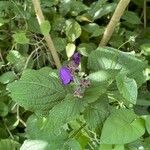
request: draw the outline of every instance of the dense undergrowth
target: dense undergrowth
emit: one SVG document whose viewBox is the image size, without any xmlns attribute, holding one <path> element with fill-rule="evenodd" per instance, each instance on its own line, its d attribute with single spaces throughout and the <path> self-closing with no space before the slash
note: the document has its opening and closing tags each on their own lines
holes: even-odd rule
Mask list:
<svg viewBox="0 0 150 150">
<path fill-rule="evenodd" d="M 150 73 L 150 0 L 131 0 L 123 15 L 117 25 L 109 42 L 103 47 L 99 45 L 106 27 L 110 20 L 114 12 L 119 1 L 113 0 L 41 0 L 41 7 L 46 20 L 39 25 L 31 0 L 1 0 L 0 3 L 0 99 L 0 150 L 13 150 L 17 149 L 26 150 L 122 150 L 150 150 Z M 43 36 L 50 34 L 53 41 L 63 68 L 58 69 Z M 80 54 L 78 62 L 74 64 L 74 53 Z"/>
</svg>

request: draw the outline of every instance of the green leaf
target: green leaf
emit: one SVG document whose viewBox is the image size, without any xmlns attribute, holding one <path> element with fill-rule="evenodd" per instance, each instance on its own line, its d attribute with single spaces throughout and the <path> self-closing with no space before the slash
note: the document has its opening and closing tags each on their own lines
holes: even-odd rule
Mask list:
<svg viewBox="0 0 150 150">
<path fill-rule="evenodd" d="M 80 38 L 81 32 L 81 28 L 79 24 L 78 23 L 78 22 L 72 20 L 68 20 L 67 22 L 67 26 L 65 30 L 66 32 L 66 36 L 68 37 L 69 41 L 74 42 L 79 36 Z"/>
<path fill-rule="evenodd" d="M 25 140 L 20 149 L 21 150 L 47 150 L 48 142 L 40 140 Z"/>
<path fill-rule="evenodd" d="M 77 48 L 78 51 L 84 56 L 89 56 L 89 55 L 92 51 L 96 49 L 96 45 L 93 43 L 81 43 Z"/>
<path fill-rule="evenodd" d="M 92 103 L 88 106 L 84 112 L 84 116 L 87 123 L 89 127 L 93 129 L 98 128 L 102 128 L 103 123 L 104 121 L 107 117 L 109 113 L 108 100 L 106 97 L 102 96 L 96 101 L 97 102 Z"/>
<path fill-rule="evenodd" d="M 137 96 L 138 92 L 137 85 L 134 79 L 132 79 L 128 78 L 125 74 L 118 74 L 116 78 L 117 86 L 119 90 L 119 91 L 123 96 L 126 100 L 134 104 L 136 104 Z"/>
<path fill-rule="evenodd" d="M 143 44 L 140 46 L 142 50 L 142 53 L 144 53 L 144 55 L 150 55 L 150 44 L 148 42 L 147 44 Z"/>
<path fill-rule="evenodd" d="M 20 146 L 20 144 L 15 141 L 14 141 L 10 139 L 2 139 L 4 140 L 0 140 L 0 149 L 3 150 L 19 150 Z"/>
<path fill-rule="evenodd" d="M 40 28 L 37 18 L 33 17 L 32 17 L 27 20 L 28 24 L 28 29 L 32 32 L 39 34 L 41 34 Z"/>
<path fill-rule="evenodd" d="M 105 5 L 96 12 L 93 17 L 94 17 L 94 20 L 98 19 L 114 11 L 117 5 L 116 3 L 109 3 L 111 4 L 107 4 Z"/>
<path fill-rule="evenodd" d="M 88 9 L 88 7 L 84 4 L 82 3 L 84 2 L 78 1 L 71 1 L 70 8 L 71 6 L 71 10 L 70 10 L 72 14 L 76 14 L 72 16 L 76 16 L 80 13 Z"/>
<path fill-rule="evenodd" d="M 99 26 L 98 24 L 94 23 L 90 23 L 83 26 L 83 28 L 84 30 L 90 33 L 91 33 L 91 37 L 96 37 L 102 35 L 104 31 L 104 28 Z"/>
<path fill-rule="evenodd" d="M 95 85 L 91 86 L 85 90 L 84 97 L 83 96 L 83 101 L 85 101 L 89 103 L 95 102 L 102 94 L 106 93 L 107 89 L 107 85 L 105 84 L 98 84 L 100 85 Z"/>
<path fill-rule="evenodd" d="M 123 144 L 131 142 L 141 137 L 145 132 L 145 128 L 143 120 L 139 118 L 135 115 L 133 111 L 126 109 L 121 109 L 119 110 L 114 110 L 111 114 L 107 119 L 104 124 L 102 131 L 101 138 L 101 143 L 104 144 Z"/>
<path fill-rule="evenodd" d="M 71 43 L 68 43 L 66 47 L 66 53 L 68 58 L 70 58 L 74 53 L 76 48 L 75 44 Z"/>
<path fill-rule="evenodd" d="M 0 115 L 1 117 L 5 117 L 8 113 L 8 107 L 5 103 L 0 101 Z"/>
<path fill-rule="evenodd" d="M 22 56 L 19 52 L 15 50 L 13 50 L 9 51 L 9 53 L 7 55 L 7 59 L 9 62 L 11 64 L 15 66 L 15 70 L 16 69 L 19 71 L 23 69 L 25 64 L 25 62 L 27 58 Z"/>
<path fill-rule="evenodd" d="M 68 135 L 64 130 L 62 130 L 58 133 L 52 133 L 50 128 L 47 126 L 46 125 L 49 120 L 48 118 L 40 118 L 34 115 L 31 115 L 27 121 L 27 123 L 26 134 L 29 140 L 33 140 L 33 141 L 25 143 L 24 144 L 23 148 L 24 148 L 29 145 L 28 144 L 32 147 L 34 146 L 33 144 L 38 142 L 39 144 L 38 146 L 45 149 L 41 149 L 43 150 L 48 150 L 52 149 L 53 150 L 62 148 L 67 139 Z"/>
<path fill-rule="evenodd" d="M 67 40 L 64 38 L 56 37 L 54 38 L 53 39 L 53 40 L 55 47 L 58 52 L 63 52 L 61 51 L 65 50 L 67 44 Z"/>
<path fill-rule="evenodd" d="M 114 11 L 116 7 L 116 3 L 114 3 L 106 4 L 106 1 L 108 0 L 98 0 L 98 2 L 97 2 L 93 5 L 92 5 L 90 10 L 88 12 L 89 15 L 92 16 L 92 19 L 95 20 L 100 18 L 103 17 L 103 16 L 108 14 Z"/>
<path fill-rule="evenodd" d="M 65 93 L 64 89 L 61 84 L 59 80 L 55 75 L 54 77 L 52 70 L 48 68 L 43 68 L 41 69 L 36 71 L 34 70 L 26 70 L 23 74 L 20 80 L 19 80 L 8 85 L 8 90 L 11 92 L 10 95 L 14 101 L 15 101 L 20 105 L 26 109 L 37 112 L 44 113 L 48 114 L 48 111 L 57 103 L 65 97 Z"/>
<path fill-rule="evenodd" d="M 92 73 L 89 75 L 89 79 L 90 79 L 92 83 L 98 84 L 102 84 L 109 85 L 115 80 L 115 78 L 120 70 L 114 69 L 115 70 L 111 69 L 113 70 L 109 69 L 102 69 L 102 70 Z"/>
<path fill-rule="evenodd" d="M 149 134 L 150 134 L 150 116 L 146 116 L 145 122 L 146 128 Z"/>
<path fill-rule="evenodd" d="M 135 24 L 141 24 L 141 20 L 140 19 L 135 12 L 129 11 L 125 11 L 124 16 L 123 14 L 122 19 L 126 20 L 128 23 Z"/>
<path fill-rule="evenodd" d="M 45 35 L 49 34 L 50 30 L 51 30 L 51 26 L 48 20 L 44 20 L 40 25 L 40 28 L 43 35 Z"/>
<path fill-rule="evenodd" d="M 50 110 L 49 115 L 49 119 L 46 126 L 50 128 L 49 130 L 56 130 L 58 129 L 63 125 L 76 118 L 80 115 L 81 111 L 82 113 L 84 109 L 84 102 L 79 99 L 74 97 L 70 95 L 68 95 L 63 102 L 59 104 L 52 108 L 52 110 Z"/>
<path fill-rule="evenodd" d="M 125 150 L 124 147 L 124 145 L 111 145 L 105 144 L 101 144 L 99 148 L 99 150 Z"/>
<path fill-rule="evenodd" d="M 10 83 L 11 82 L 15 80 L 16 78 L 16 76 L 14 72 L 12 71 L 7 71 L 9 72 L 3 73 L 0 77 L 0 82 L 4 84 Z"/>
<path fill-rule="evenodd" d="M 105 48 L 99 47 L 101 48 L 98 48 L 89 55 L 88 64 L 88 68 L 92 70 L 93 71 L 98 71 L 104 69 L 116 69 L 121 70 L 121 73 L 125 73 L 130 78 L 134 78 L 137 83 L 138 87 L 143 83 L 145 82 L 146 78 L 143 72 L 147 66 L 145 62 L 141 61 L 141 60 L 136 58 L 135 56 L 130 54 L 131 53 L 123 52 L 119 51 L 119 50 L 107 47 Z"/>
<path fill-rule="evenodd" d="M 79 143 L 76 139 L 71 139 L 65 144 L 68 146 L 67 149 L 76 150 L 82 150 L 82 149 Z"/>
<path fill-rule="evenodd" d="M 104 144 L 100 144 L 100 146 L 98 150 L 112 150 L 112 145 Z"/>
<path fill-rule="evenodd" d="M 20 44 L 25 44 L 29 43 L 29 40 L 26 36 L 24 32 L 17 32 L 19 33 L 15 33 L 13 36 L 13 37 L 15 41 L 16 42 Z"/>
</svg>

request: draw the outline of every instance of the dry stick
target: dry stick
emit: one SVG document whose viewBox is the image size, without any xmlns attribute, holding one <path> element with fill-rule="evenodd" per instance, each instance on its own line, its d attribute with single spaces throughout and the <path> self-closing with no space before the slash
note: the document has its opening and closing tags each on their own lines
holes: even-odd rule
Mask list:
<svg viewBox="0 0 150 150">
<path fill-rule="evenodd" d="M 49 34 L 45 34 L 47 35 L 44 35 L 44 38 L 51 53 L 57 68 L 59 69 L 61 66 L 60 60 L 56 50 L 54 44 L 50 35 Z M 41 9 L 40 2 L 40 0 L 32 0 L 32 1 L 36 14 L 39 24 L 42 24 L 40 23 L 44 22 L 45 19 L 44 18 L 43 13 Z"/>
<path fill-rule="evenodd" d="M 130 1 L 131 0 L 120 0 L 120 2 L 119 2 L 115 11 L 109 23 L 106 28 L 103 36 L 101 41 L 100 42 L 99 46 L 103 46 L 107 45 L 107 44 L 111 37 L 113 33 L 116 26 L 124 12 Z"/>
</svg>

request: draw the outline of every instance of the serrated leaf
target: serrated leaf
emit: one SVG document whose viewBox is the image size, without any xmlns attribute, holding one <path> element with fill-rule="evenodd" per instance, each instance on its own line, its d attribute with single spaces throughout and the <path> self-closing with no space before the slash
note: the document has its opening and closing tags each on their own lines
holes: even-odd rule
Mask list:
<svg viewBox="0 0 150 150">
<path fill-rule="evenodd" d="M 106 119 L 109 114 L 108 99 L 106 97 L 102 96 L 96 101 L 97 102 L 92 103 L 88 106 L 84 112 L 84 116 L 86 121 L 87 121 L 88 126 L 93 129 L 98 128 L 102 128 L 103 123 L 105 119 Z"/>
<path fill-rule="evenodd" d="M 26 133 L 29 140 L 35 140 L 33 141 L 31 141 L 31 147 L 34 146 L 32 143 L 35 142 L 36 144 L 38 139 L 40 141 L 39 146 L 43 148 L 45 148 L 41 150 L 48 150 L 52 149 L 53 150 L 62 148 L 67 138 L 68 134 L 62 130 L 60 133 L 56 134 L 53 133 L 48 130 L 50 129 L 48 126 L 44 126 L 47 124 L 48 120 L 48 118 L 40 118 L 34 115 L 30 116 L 27 122 L 27 124 Z M 28 144 L 30 145 L 30 141 L 26 143 L 23 148 L 29 145 L 25 145 Z"/>
<path fill-rule="evenodd" d="M 134 104 L 136 104 L 137 96 L 138 92 L 137 85 L 134 79 L 132 79 L 128 78 L 125 74 L 118 74 L 116 77 L 117 86 L 119 90 L 119 91 L 123 96 L 126 100 Z"/>
<path fill-rule="evenodd" d="M 3 150 L 19 150 L 20 146 L 20 144 L 15 141 L 14 141 L 10 139 L 4 139 L 0 140 L 0 149 Z"/>
<path fill-rule="evenodd" d="M 85 101 L 89 103 L 92 103 L 96 101 L 102 94 L 106 93 L 107 89 L 107 85 L 105 84 L 100 84 L 98 85 L 94 86 L 96 85 L 91 86 L 85 90 L 84 97 L 83 96 L 83 101 Z"/>
<path fill-rule="evenodd" d="M 28 44 L 29 43 L 29 39 L 27 38 L 25 33 L 23 32 L 17 32 L 19 33 L 15 33 L 13 36 L 14 39 L 17 43 L 22 44 Z"/>
<path fill-rule="evenodd" d="M 68 37 L 69 41 L 74 42 L 79 36 L 80 38 L 81 32 L 81 28 L 79 24 L 78 23 L 78 22 L 70 20 L 67 22 L 67 26 L 65 30 L 66 32 L 66 36 Z"/>
<path fill-rule="evenodd" d="M 146 78 L 143 72 L 147 65 L 145 65 L 147 64 L 129 53 L 119 51 L 119 50 L 107 47 L 105 48 L 99 47 L 101 48 L 99 48 L 92 52 L 91 53 L 89 56 L 88 63 L 88 68 L 92 70 L 93 71 L 98 71 L 102 69 L 120 69 L 121 71 L 121 73 L 123 73 L 127 74 L 128 77 L 135 79 L 135 82 L 136 80 L 138 86 L 145 82 Z"/>
<path fill-rule="evenodd" d="M 40 28 L 43 35 L 45 35 L 49 34 L 50 30 L 51 30 L 51 26 L 48 20 L 44 20 L 40 25 Z"/>
<path fill-rule="evenodd" d="M 122 20 L 123 19 L 132 24 L 141 24 L 141 20 L 140 19 L 136 13 L 131 11 L 125 11 L 124 15 L 122 16 Z"/>
<path fill-rule="evenodd" d="M 70 58 L 74 53 L 76 48 L 75 44 L 71 43 L 68 43 L 66 47 L 66 53 L 68 58 Z"/>
<path fill-rule="evenodd" d="M 14 101 L 15 101 L 20 105 L 26 109 L 36 112 L 40 112 L 41 114 L 45 113 L 48 114 L 48 111 L 57 103 L 65 97 L 65 93 L 64 89 L 61 84 L 58 78 L 54 76 L 52 70 L 48 68 L 43 68 L 41 69 L 36 71 L 34 70 L 30 70 L 30 69 L 25 71 L 22 76 L 21 79 L 8 85 L 8 87 L 7 87 L 10 92 L 10 95 Z"/>
<path fill-rule="evenodd" d="M 123 144 L 128 143 L 134 141 L 140 137 L 145 133 L 145 128 L 143 120 L 139 118 L 135 115 L 133 111 L 126 109 L 122 109 L 118 110 L 114 110 L 111 114 L 107 119 L 104 124 L 102 131 L 101 138 L 101 143 L 104 144 Z"/>
<path fill-rule="evenodd" d="M 58 129 L 63 125 L 67 123 L 77 117 L 78 117 L 81 112 L 83 112 L 84 108 L 84 102 L 79 99 L 74 97 L 70 95 L 68 95 L 63 102 L 59 104 L 52 108 L 54 109 L 50 110 L 49 115 L 49 123 L 48 121 L 47 125 L 50 129 L 51 130 L 56 130 Z"/>
</svg>

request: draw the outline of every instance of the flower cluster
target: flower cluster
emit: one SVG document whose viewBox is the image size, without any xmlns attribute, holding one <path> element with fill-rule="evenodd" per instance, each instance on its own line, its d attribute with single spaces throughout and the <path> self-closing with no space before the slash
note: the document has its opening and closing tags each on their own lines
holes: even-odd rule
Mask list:
<svg viewBox="0 0 150 150">
<path fill-rule="evenodd" d="M 67 66 L 64 66 L 60 69 L 59 73 L 60 79 L 63 85 L 67 85 L 71 83 L 72 82 L 74 82 L 76 84 L 76 88 L 74 92 L 74 96 L 81 98 L 84 96 L 84 92 L 87 87 L 89 87 L 90 83 L 90 81 L 84 77 L 80 77 L 79 79 L 79 73 L 78 75 L 79 70 L 79 66 L 81 59 L 81 54 L 77 52 L 72 56 L 72 57 Z"/>
</svg>

